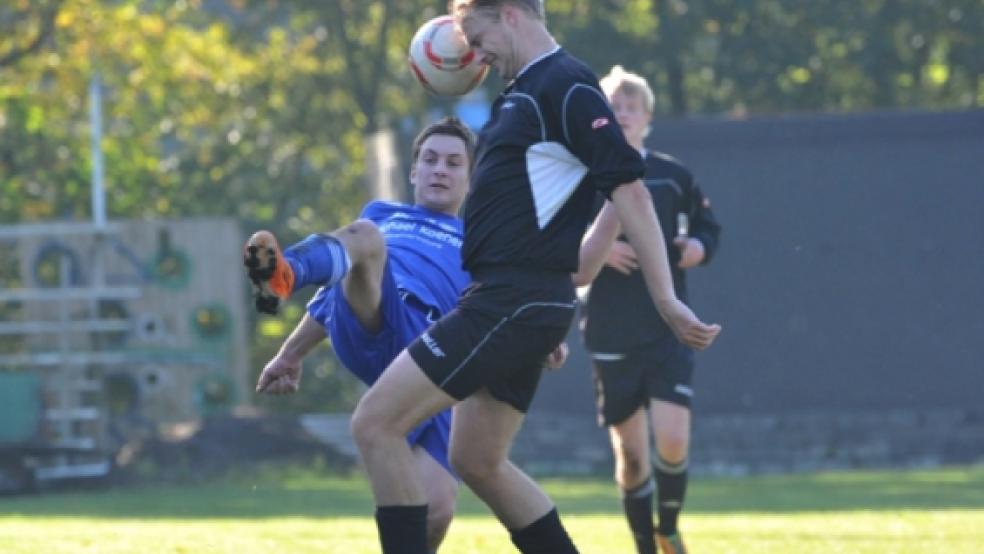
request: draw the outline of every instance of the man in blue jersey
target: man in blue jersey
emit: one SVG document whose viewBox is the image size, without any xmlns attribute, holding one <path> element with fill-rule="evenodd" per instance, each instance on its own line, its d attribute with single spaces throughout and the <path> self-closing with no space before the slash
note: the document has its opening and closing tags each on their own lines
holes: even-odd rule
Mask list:
<svg viewBox="0 0 984 554">
<path fill-rule="evenodd" d="M 361 400 L 352 418 L 353 434 L 370 477 L 377 508 L 376 517 L 383 553 L 425 554 L 428 499 L 402 435 L 430 416 L 455 404 L 450 456 L 454 469 L 501 521 L 521 553 L 577 553 L 552 502 L 539 486 L 507 459 L 510 447 L 534 395 L 545 358 L 565 336 L 575 313 L 575 290 L 571 275 L 579 269 L 579 251 L 596 192 L 603 192 L 635 250 L 653 302 L 681 341 L 697 349 L 707 348 L 720 331 L 720 326 L 704 324 L 674 293 L 664 242 L 648 192 L 641 181 L 645 168 L 640 155 L 627 142 L 591 70 L 559 47 L 546 28 L 541 0 L 451 0 L 450 11 L 480 60 L 495 67 L 507 85 L 493 104 L 490 118 L 481 131 L 464 217 L 465 227 L 462 261 L 474 280 L 455 308 L 402 351 Z"/>
<path fill-rule="evenodd" d="M 245 246 L 244 259 L 254 290 L 257 310 L 273 314 L 292 292 L 306 286 L 320 286 L 301 322 L 261 373 L 256 391 L 275 395 L 298 391 L 301 375 L 301 360 L 328 335 L 340 362 L 367 385 L 372 385 L 395 356 L 440 316 L 450 311 L 469 279 L 461 264 L 462 223 L 456 216 L 466 194 L 474 144 L 472 133 L 457 119 L 446 118 L 425 128 L 414 141 L 410 180 L 414 187 L 415 205 L 376 201 L 367 204 L 358 220 L 334 232 L 310 236 L 282 252 L 272 234 L 263 230 L 253 235 Z M 427 502 L 431 509 L 427 521 L 428 551 L 435 551 L 446 533 L 454 509 L 457 484 L 448 460 L 450 410 L 442 410 L 423 420 L 406 434 L 417 476 L 425 483 Z"/>
</svg>

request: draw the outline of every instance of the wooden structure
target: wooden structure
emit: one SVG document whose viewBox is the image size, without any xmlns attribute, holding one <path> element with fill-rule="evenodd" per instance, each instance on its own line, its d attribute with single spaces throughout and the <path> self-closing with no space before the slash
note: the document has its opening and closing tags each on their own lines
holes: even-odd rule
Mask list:
<svg viewBox="0 0 984 554">
<path fill-rule="evenodd" d="M 161 424 L 193 421 L 209 414 L 227 411 L 246 400 L 248 363 L 245 324 L 247 291 L 241 268 L 241 233 L 233 219 L 113 222 L 103 226 L 88 224 L 43 224 L 0 227 L 1 260 L 8 269 L 0 288 L 0 378 L 21 387 L 27 395 L 40 395 L 40 401 L 0 407 L 0 449 L 19 453 L 23 471 L 38 480 L 108 474 L 116 451 L 131 437 L 154 431 Z M 40 410 L 40 414 L 24 414 L 24 410 Z"/>
</svg>

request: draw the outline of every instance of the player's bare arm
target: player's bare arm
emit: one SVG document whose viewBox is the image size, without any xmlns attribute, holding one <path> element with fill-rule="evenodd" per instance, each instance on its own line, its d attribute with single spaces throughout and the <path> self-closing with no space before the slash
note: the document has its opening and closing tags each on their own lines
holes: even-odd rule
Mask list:
<svg viewBox="0 0 984 554">
<path fill-rule="evenodd" d="M 700 321 L 692 311 L 675 296 L 663 234 L 656 217 L 651 197 L 641 181 L 637 181 L 617 187 L 612 195 L 612 201 L 618 214 L 620 223 L 637 255 L 648 288 L 657 308 L 681 342 L 701 351 L 712 343 L 722 328 L 718 324 L 709 325 Z"/>
<path fill-rule="evenodd" d="M 274 395 L 295 393 L 299 388 L 302 372 L 302 361 L 326 336 L 324 328 L 308 314 L 306 313 L 298 325 L 285 341 L 277 355 L 269 361 L 259 376 L 256 391 Z"/>
<path fill-rule="evenodd" d="M 627 276 L 639 268 L 636 254 L 633 248 L 628 242 L 621 240 L 616 240 L 609 251 L 604 264 Z"/>
<path fill-rule="evenodd" d="M 586 234 L 581 246 L 579 254 L 579 265 L 578 270 L 573 276 L 574 283 L 577 287 L 588 285 L 597 275 L 605 263 L 609 252 L 615 242 L 620 230 L 617 213 L 611 202 L 606 202 Z"/>
</svg>

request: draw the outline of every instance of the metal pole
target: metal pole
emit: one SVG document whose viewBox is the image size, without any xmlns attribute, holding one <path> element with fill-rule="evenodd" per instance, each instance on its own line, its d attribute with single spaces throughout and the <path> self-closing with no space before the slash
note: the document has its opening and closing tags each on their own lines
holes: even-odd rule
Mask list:
<svg viewBox="0 0 984 554">
<path fill-rule="evenodd" d="M 93 73 L 89 87 L 89 96 L 92 160 L 91 192 L 92 196 L 92 216 L 94 225 L 101 230 L 106 224 L 103 152 L 101 143 L 102 135 L 101 85 L 99 73 Z"/>
</svg>

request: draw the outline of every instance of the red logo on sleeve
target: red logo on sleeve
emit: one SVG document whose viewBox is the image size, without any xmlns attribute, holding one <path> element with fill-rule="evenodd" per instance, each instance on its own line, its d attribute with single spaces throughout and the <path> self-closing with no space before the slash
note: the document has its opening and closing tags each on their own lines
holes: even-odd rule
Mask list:
<svg viewBox="0 0 984 554">
<path fill-rule="evenodd" d="M 592 129 L 595 130 L 605 126 L 611 123 L 607 117 L 601 117 L 594 120 L 591 125 Z"/>
</svg>

